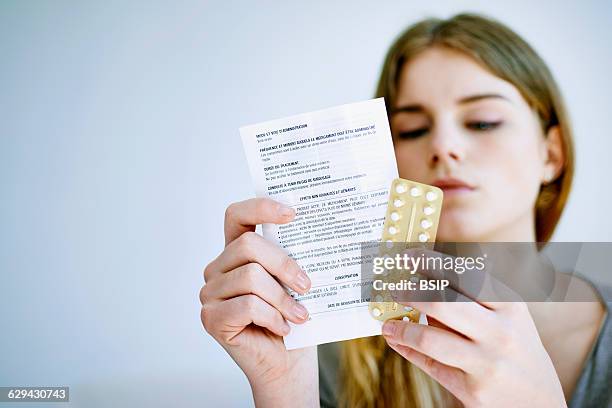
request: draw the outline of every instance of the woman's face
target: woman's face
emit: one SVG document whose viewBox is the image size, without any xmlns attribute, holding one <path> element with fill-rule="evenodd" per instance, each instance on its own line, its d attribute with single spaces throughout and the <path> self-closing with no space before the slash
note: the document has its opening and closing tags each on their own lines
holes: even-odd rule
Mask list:
<svg viewBox="0 0 612 408">
<path fill-rule="evenodd" d="M 551 158 L 550 139 L 559 144 L 559 137 L 545 138 L 537 114 L 532 110 L 513 85 L 495 76 L 466 55 L 449 49 L 431 48 L 419 54 L 403 67 L 400 77 L 398 96 L 391 119 L 391 124 L 400 177 L 438 186 L 444 190 L 444 202 L 438 232 L 438 241 L 530 241 L 535 239 L 534 206 L 542 181 L 552 178 L 557 167 Z"/>
</svg>

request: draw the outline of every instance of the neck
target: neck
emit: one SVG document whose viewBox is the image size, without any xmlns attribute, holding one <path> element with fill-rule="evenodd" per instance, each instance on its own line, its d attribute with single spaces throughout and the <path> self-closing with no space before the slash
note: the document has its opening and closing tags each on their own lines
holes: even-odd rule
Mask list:
<svg viewBox="0 0 612 408">
<path fill-rule="evenodd" d="M 535 244 L 536 237 L 535 228 L 535 213 L 529 212 L 517 220 L 494 231 L 481 239 L 481 242 L 522 242 L 526 243 L 533 242 L 534 256 L 538 250 Z M 535 324 L 541 334 L 549 327 L 546 323 L 550 321 L 556 310 L 554 303 L 538 302 L 530 302 L 528 306 Z M 520 265 L 521 261 L 513 264 L 517 273 L 517 279 L 531 279 L 525 274 L 529 272 L 529 268 L 522 268 L 528 264 Z"/>
</svg>

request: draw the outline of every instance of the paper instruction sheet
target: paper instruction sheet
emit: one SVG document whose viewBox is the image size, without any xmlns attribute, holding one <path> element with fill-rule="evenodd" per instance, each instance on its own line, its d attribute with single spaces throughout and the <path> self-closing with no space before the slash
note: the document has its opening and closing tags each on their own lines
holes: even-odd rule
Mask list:
<svg viewBox="0 0 612 408">
<path fill-rule="evenodd" d="M 280 246 L 305 270 L 312 282 L 312 289 L 305 295 L 291 294 L 309 310 L 310 319 L 302 325 L 291 324 L 291 333 L 284 338 L 287 349 L 292 349 L 380 334 L 382 324 L 369 316 L 367 299 L 361 299 L 361 242 L 380 241 L 391 180 L 397 177 L 397 168 L 384 100 L 379 98 L 362 102 L 349 104 L 243 127 L 240 132 L 257 197 L 269 197 L 296 209 L 296 219 L 288 225 L 265 224 L 262 229 L 264 237 Z"/>
</svg>

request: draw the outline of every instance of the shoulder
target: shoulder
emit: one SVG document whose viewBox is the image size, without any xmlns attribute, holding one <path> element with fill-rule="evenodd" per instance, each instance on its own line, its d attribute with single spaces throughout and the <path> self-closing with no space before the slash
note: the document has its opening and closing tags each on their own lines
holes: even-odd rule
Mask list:
<svg viewBox="0 0 612 408">
<path fill-rule="evenodd" d="M 610 311 L 612 304 L 612 288 L 589 280 L 582 276 L 577 284 L 591 289 L 597 297 L 598 302 L 584 302 L 578 303 L 578 315 L 576 332 L 581 332 L 592 339 L 590 348 L 582 372 L 572 395 L 570 407 L 594 407 L 609 406 L 612 401 L 612 394 L 608 385 L 612 383 L 612 325 Z"/>
<path fill-rule="evenodd" d="M 557 273 L 556 279 L 555 290 L 551 297 L 558 300 L 563 300 L 560 305 L 563 310 L 562 314 L 569 317 L 570 324 L 566 329 L 570 331 L 598 331 L 602 324 L 610 307 L 610 288 L 596 283 L 579 274 Z"/>
</svg>

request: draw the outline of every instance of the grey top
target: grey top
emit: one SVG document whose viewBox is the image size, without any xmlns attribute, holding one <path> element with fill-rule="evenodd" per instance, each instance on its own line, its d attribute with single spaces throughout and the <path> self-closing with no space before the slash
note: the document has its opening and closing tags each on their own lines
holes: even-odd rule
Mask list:
<svg viewBox="0 0 612 408">
<path fill-rule="evenodd" d="M 598 337 L 591 350 L 576 386 L 571 399 L 568 404 L 570 408 L 599 408 L 612 407 L 612 371 L 611 367 L 612 359 L 612 325 L 610 313 L 612 306 L 612 289 L 601 285 L 593 284 L 600 296 L 606 311 Z M 340 343 L 330 343 L 318 346 L 320 398 L 321 408 L 337 407 L 338 377 Z"/>
<path fill-rule="evenodd" d="M 599 335 L 591 350 L 572 396 L 571 400 L 568 404 L 570 408 L 581 408 L 612 407 L 612 371 L 611 367 L 612 359 L 612 325 L 610 311 L 612 308 L 612 288 L 605 286 L 593 284 L 599 293 L 603 304 L 606 308 L 606 315 L 602 324 Z"/>
</svg>

